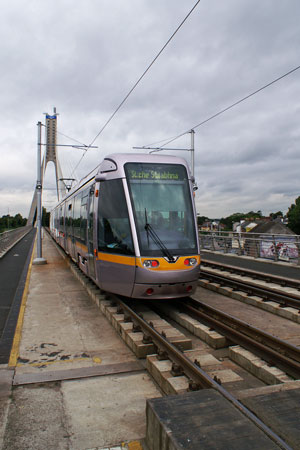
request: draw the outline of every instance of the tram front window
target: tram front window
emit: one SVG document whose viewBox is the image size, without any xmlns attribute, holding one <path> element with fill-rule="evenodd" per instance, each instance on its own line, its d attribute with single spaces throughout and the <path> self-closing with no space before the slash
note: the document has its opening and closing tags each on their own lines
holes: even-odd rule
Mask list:
<svg viewBox="0 0 300 450">
<path fill-rule="evenodd" d="M 189 184 L 186 170 L 184 166 L 180 165 L 159 164 L 127 163 L 125 167 L 136 223 L 141 255 L 150 256 L 158 255 L 158 252 L 164 253 L 161 248 L 149 235 L 146 224 L 150 225 L 164 245 L 173 255 L 196 254 L 197 250 L 195 227 Z"/>
</svg>

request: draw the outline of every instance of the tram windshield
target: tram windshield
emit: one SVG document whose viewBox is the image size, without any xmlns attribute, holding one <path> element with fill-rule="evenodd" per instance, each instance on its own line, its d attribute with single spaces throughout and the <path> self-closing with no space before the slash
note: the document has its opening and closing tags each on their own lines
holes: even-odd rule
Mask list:
<svg viewBox="0 0 300 450">
<path fill-rule="evenodd" d="M 194 217 L 190 190 L 186 168 L 182 165 L 139 163 L 126 163 L 125 169 L 134 212 L 141 256 L 167 255 L 164 246 L 172 256 L 197 253 L 197 246 Z M 154 231 L 159 240 L 154 239 L 150 230 Z"/>
</svg>

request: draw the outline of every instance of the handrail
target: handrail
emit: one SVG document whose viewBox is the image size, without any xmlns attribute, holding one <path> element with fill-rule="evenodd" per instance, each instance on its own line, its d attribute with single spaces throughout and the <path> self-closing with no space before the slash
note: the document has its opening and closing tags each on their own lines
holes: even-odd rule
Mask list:
<svg viewBox="0 0 300 450">
<path fill-rule="evenodd" d="M 199 230 L 200 249 L 204 250 L 217 251 L 223 253 L 228 253 L 235 254 L 239 256 L 248 256 L 256 258 L 269 259 L 276 261 L 283 261 L 296 264 L 300 264 L 300 235 L 291 234 L 252 233 L 251 230 L 247 232 L 213 231 L 205 231 Z"/>
</svg>

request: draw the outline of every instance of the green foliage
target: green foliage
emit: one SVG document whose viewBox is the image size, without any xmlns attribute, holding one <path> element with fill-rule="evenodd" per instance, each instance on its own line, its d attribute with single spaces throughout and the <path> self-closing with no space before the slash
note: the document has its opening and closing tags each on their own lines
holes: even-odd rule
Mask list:
<svg viewBox="0 0 300 450">
<path fill-rule="evenodd" d="M 282 211 L 279 211 L 275 213 L 270 213 L 270 216 L 272 220 L 273 220 L 279 217 L 283 217 L 283 215 Z"/>
<path fill-rule="evenodd" d="M 0 218 L 0 233 L 5 231 L 9 229 L 12 229 L 24 226 L 26 225 L 27 219 L 23 218 L 21 214 L 16 214 L 14 217 L 9 215 L 5 215 Z"/>
<path fill-rule="evenodd" d="M 45 227 L 49 227 L 50 219 L 50 212 L 47 212 L 46 208 L 42 207 L 42 226 Z"/>
<path fill-rule="evenodd" d="M 288 221 L 288 226 L 294 233 L 299 234 L 300 234 L 300 197 L 299 197 L 295 200 L 295 204 L 292 204 L 289 209 L 287 213 Z"/>
<path fill-rule="evenodd" d="M 247 212 L 249 213 L 235 213 L 225 218 L 223 218 L 219 221 L 226 227 L 225 229 L 229 231 L 232 230 L 232 224 L 236 222 L 240 222 L 240 220 L 254 220 L 258 218 L 261 218 L 262 214 L 260 210 L 256 212 L 252 211 Z"/>
<path fill-rule="evenodd" d="M 205 216 L 197 216 L 197 222 L 198 226 L 201 226 L 205 221 L 209 221 L 209 218 Z"/>
</svg>

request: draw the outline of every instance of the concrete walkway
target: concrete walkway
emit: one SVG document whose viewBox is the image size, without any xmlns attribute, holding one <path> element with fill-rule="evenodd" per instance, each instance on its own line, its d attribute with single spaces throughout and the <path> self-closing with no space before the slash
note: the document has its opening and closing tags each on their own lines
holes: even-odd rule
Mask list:
<svg viewBox="0 0 300 450">
<path fill-rule="evenodd" d="M 45 232 L 43 243 L 43 255 L 49 264 L 40 266 L 32 265 L 28 289 L 27 300 L 23 297 L 24 322 L 18 324 L 13 353 L 8 366 L 4 365 L 0 366 L 0 424 L 0 447 L 4 450 L 36 449 L 40 450 L 63 449 L 79 450 L 108 448 L 126 443 L 122 448 L 142 449 L 141 441 L 146 433 L 145 407 L 147 398 L 160 397 L 160 393 L 153 384 L 143 367 L 119 337 L 79 282 L 71 272 L 67 261 L 58 251 L 49 237 Z"/>
</svg>

